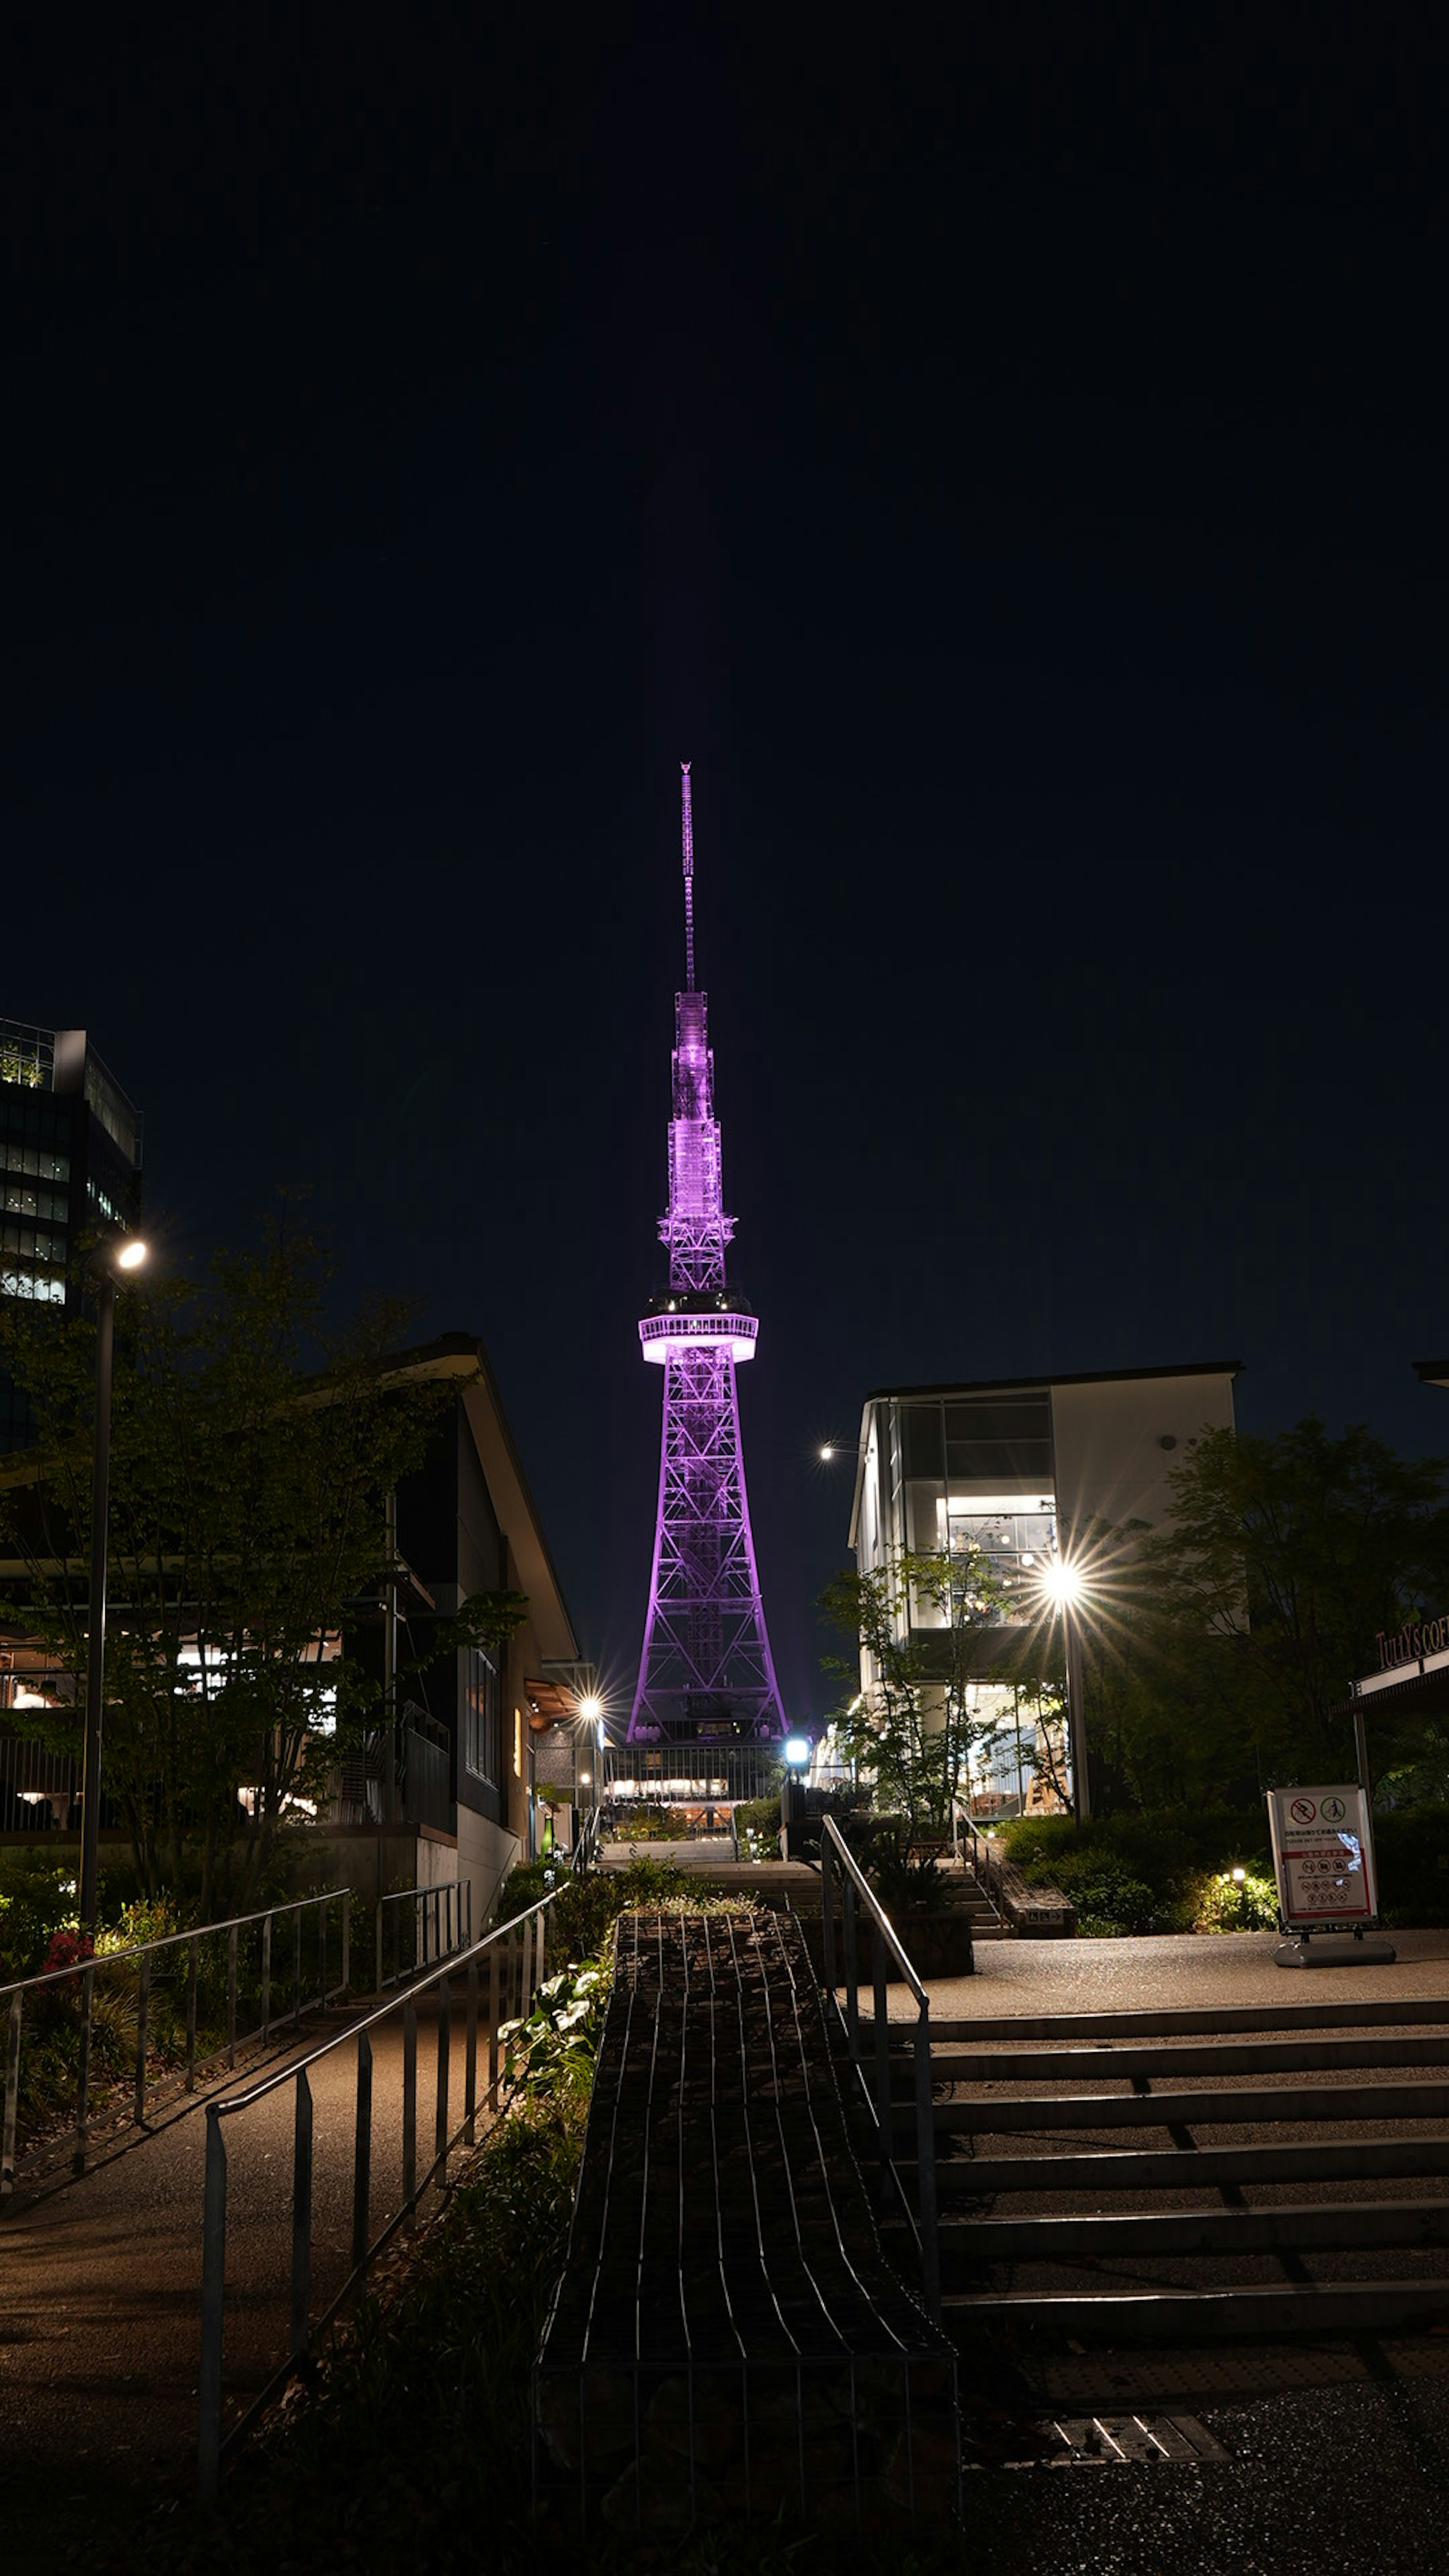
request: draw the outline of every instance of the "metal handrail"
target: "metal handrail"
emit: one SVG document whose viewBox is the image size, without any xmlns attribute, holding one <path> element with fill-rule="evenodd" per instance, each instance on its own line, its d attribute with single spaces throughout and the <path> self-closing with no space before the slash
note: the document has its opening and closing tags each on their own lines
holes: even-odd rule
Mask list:
<svg viewBox="0 0 1449 2576">
<path fill-rule="evenodd" d="M 885 1911 L 831 1816 L 821 1819 L 820 1864 L 824 1987 L 829 2001 L 840 2016 L 852 2061 L 875 2122 L 882 2200 L 895 2191 L 917 2233 L 925 2304 L 933 2319 L 941 2314 L 938 2211 L 928 1992 Z M 886 1961 L 889 1950 L 918 2006 L 913 2036 L 917 2159 L 917 2209 L 912 2213 L 894 2159 Z M 874 2039 L 874 2094 L 861 2055 L 856 1915 L 862 1902 L 876 1932 L 873 1981 Z M 845 2003 L 842 2011 L 836 1977 L 834 1882 L 839 1867 Z"/>
<path fill-rule="evenodd" d="M 302 1915 L 310 1907 L 319 1907 L 318 1992 L 305 1998 L 307 2007 L 322 2006 L 346 1993 L 350 1982 L 350 1889 L 340 1888 L 101 1954 L 0 1987 L 0 2008 L 9 2000 L 5 2101 L 0 2147 L 0 2207 L 12 2197 L 15 2188 L 23 2014 L 26 1995 L 81 1979 L 81 2018 L 77 2067 L 76 2125 L 73 2133 L 72 2170 L 77 2176 L 85 2172 L 88 2149 L 94 1988 L 96 1973 L 139 1961 L 136 2046 L 132 2090 L 132 2125 L 145 2126 L 147 2029 L 153 1960 L 158 1953 L 188 1945 L 184 2092 L 195 2090 L 199 1948 L 202 1941 L 228 1936 L 226 2063 L 234 2069 L 237 2045 L 238 1933 L 252 1925 L 261 1924 L 261 2020 L 256 2030 L 243 2035 L 243 2043 L 271 2040 L 272 1927 L 279 1917 L 294 1916 L 291 2021 L 298 2027 L 303 2007 L 301 1987 Z M 327 1988 L 326 1907 L 341 1900 L 340 1983 Z"/>
<path fill-rule="evenodd" d="M 419 2202 L 461 2138 L 475 2144 L 478 2104 L 479 1962 L 489 1952 L 488 2079 L 483 2102 L 496 2107 L 499 2098 L 504 1946 L 518 1944 L 517 1959 L 508 1961 L 508 1998 L 526 2016 L 541 1982 L 546 1914 L 560 1891 L 556 1889 L 317 2046 L 233 2096 L 207 2105 L 198 2427 L 198 2482 L 204 2499 L 217 2493 L 223 2454 L 240 2439 L 303 2359 L 314 2324 L 310 2316 L 313 2190 L 313 2106 L 310 2071 L 337 2049 L 356 2044 L 357 2066 L 354 2115 L 351 2265 L 345 2280 L 314 2325 L 319 2332 L 331 2321 L 397 2230 L 413 2221 Z M 287 2084 L 294 2085 L 290 2326 L 287 2357 L 223 2439 L 221 2430 L 228 2158 L 222 2122 L 251 2108 Z M 370 2240 L 373 2031 L 397 2012 L 403 2015 L 402 2180 L 400 2206 Z M 417 2172 L 417 2000 L 434 1989 L 438 1992 L 434 2154 L 425 2171 Z M 449 2134 L 451 2006 L 450 1976 L 461 1970 L 467 1975 L 464 2119 Z"/>
<path fill-rule="evenodd" d="M 375 1916 L 375 1992 L 399 1982 L 407 1971 L 402 1964 L 402 1915 L 398 1914 L 397 1962 L 390 1976 L 385 1977 L 384 1908 L 414 1906 L 416 1916 L 414 1968 L 425 1966 L 470 1945 L 472 1940 L 472 1879 L 458 1878 L 432 1886 L 392 1891 L 378 1898 Z M 432 1946 L 429 1950 L 429 1919 L 431 1915 Z"/>
<path fill-rule="evenodd" d="M 1001 1896 L 1003 1881 L 1001 1860 L 988 1847 L 984 1848 L 974 1820 L 969 1814 L 962 1816 L 953 1800 L 953 1823 L 959 1828 L 962 1823 L 970 1837 L 972 1854 L 972 1870 L 989 1902 L 994 1906 L 998 1921 L 1004 1920 Z M 994 1870 L 996 1881 L 996 1894 L 992 1893 L 992 1876 Z"/>
<path fill-rule="evenodd" d="M 597 1866 L 601 1831 L 601 1808 L 596 1804 L 587 1811 L 575 1837 L 574 1847 L 570 1857 L 572 1870 L 576 1876 L 585 1875 L 590 1868 Z"/>
</svg>

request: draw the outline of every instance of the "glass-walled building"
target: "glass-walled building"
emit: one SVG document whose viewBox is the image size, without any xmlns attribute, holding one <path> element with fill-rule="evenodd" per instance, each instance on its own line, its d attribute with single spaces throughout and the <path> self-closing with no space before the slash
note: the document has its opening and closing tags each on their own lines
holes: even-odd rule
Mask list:
<svg viewBox="0 0 1449 2576">
<path fill-rule="evenodd" d="M 66 1311 L 80 1294 L 71 1256 L 82 1236 L 133 1227 L 139 1218 L 142 1117 L 80 1029 L 51 1030 L 0 1018 L 0 1296 Z M 24 1446 L 32 1435 L 28 1407 L 0 1369 L 0 1453 Z"/>
<path fill-rule="evenodd" d="M 1171 1474 L 1205 1430 L 1233 1426 L 1233 1385 L 1241 1364 L 1229 1361 L 1082 1376 L 883 1390 L 866 1397 L 862 1417 L 849 1544 L 862 1574 L 889 1567 L 906 1551 L 967 1569 L 984 1559 L 1010 1590 L 1028 1590 L 1034 1570 L 1073 1552 L 1074 1536 L 1101 1524 L 1166 1523 L 1172 1514 Z M 972 1798 L 986 1813 L 1060 1804 L 1066 1768 L 1059 1713 L 999 1675 L 1010 1667 L 1024 1631 L 1002 1617 L 972 1638 L 968 1705 L 974 1721 Z M 914 1591 L 899 1625 L 927 1650 L 950 1622 L 949 1602 Z M 876 1678 L 864 1657 L 861 1686 L 868 1690 Z"/>
</svg>

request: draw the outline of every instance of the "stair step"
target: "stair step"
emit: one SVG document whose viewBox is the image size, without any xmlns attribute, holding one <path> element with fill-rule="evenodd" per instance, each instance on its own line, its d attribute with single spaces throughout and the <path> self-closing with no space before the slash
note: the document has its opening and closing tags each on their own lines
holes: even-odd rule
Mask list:
<svg viewBox="0 0 1449 2576">
<path fill-rule="evenodd" d="M 932 2081 L 962 2084 L 1124 2080 L 1137 2076 L 1228 2076 L 1242 2074 L 1449 2066 L 1449 2035 L 1437 2033 L 1414 2037 L 1270 2038 L 1189 2044 L 1156 2043 L 1127 2048 L 1100 2044 L 1067 2049 L 1017 2049 L 964 2053 L 932 2048 Z"/>
<path fill-rule="evenodd" d="M 1363 2120 L 1449 2119 L 1449 2084 L 1365 2084 L 1129 2094 L 980 2098 L 932 2105 L 936 2130 L 978 2134 L 1138 2126 L 1246 2125 Z M 894 2104 L 896 2122 L 914 2121 L 913 2103 Z"/>
<path fill-rule="evenodd" d="M 1253 2183 L 1346 2182 L 1397 2177 L 1449 2179 L 1449 2135 L 1424 2139 L 1364 2140 L 1156 2150 L 1104 2150 L 1012 2157 L 939 2157 L 935 2166 L 939 2198 L 982 2198 L 1022 2192 L 1181 2191 Z M 898 2157 L 897 2167 L 907 2184 L 914 2185 L 915 2163 Z"/>
<path fill-rule="evenodd" d="M 1440 2245 L 1449 2242 L 1449 2196 L 1426 2201 L 1323 2203 L 1258 2210 L 1205 2209 L 1188 2212 L 947 2220 L 940 2235 L 943 2262 L 1083 2261 L 1126 2252 L 1149 2257 Z M 913 2232 L 900 2219 L 882 2222 L 883 2239 L 910 2238 Z"/>
<path fill-rule="evenodd" d="M 1208 2036 L 1280 2030 L 1371 2029 L 1449 2024 L 1449 2000 L 1365 2000 L 1341 2002 L 1036 2015 L 1023 2015 L 932 2021 L 932 2046 L 1055 2039 L 1079 2042 L 1095 2038 L 1144 2039 L 1201 2034 Z M 895 2025 L 901 2042 L 909 2040 L 911 2025 Z"/>
<path fill-rule="evenodd" d="M 1376 2332 L 1426 2323 L 1449 2310 L 1449 2281 L 1408 2280 L 1383 2283 L 1334 2283 L 1095 2295 L 1071 2293 L 944 2294 L 941 2308 L 947 2329 L 1029 2327 L 1059 2335 L 1107 2340 L 1247 2337 L 1302 2333 Z"/>
</svg>

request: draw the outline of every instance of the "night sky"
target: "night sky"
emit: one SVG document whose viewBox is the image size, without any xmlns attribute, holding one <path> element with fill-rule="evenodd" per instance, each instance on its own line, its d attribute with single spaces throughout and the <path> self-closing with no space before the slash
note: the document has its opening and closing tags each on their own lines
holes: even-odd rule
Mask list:
<svg viewBox="0 0 1449 2576">
<path fill-rule="evenodd" d="M 657 1464 L 660 1381 L 639 1363 L 635 1317 L 658 1278 L 673 995 L 682 974 L 677 761 L 694 760 L 700 979 L 708 986 L 738 1279 L 762 1315 L 760 1357 L 740 1381 L 756 1536 L 782 1683 L 794 1713 L 825 1705 L 812 1596 L 845 1552 L 851 1465 L 816 1462 L 877 1385 L 1241 1357 L 1240 1421 L 1271 1429 L 1313 1406 L 1416 1449 L 1449 1444 L 1449 1411 L 1408 1366 L 1449 1346 L 1443 1130 L 1445 38 L 1342 12 L 1149 13 L 878 12 L 873 35 L 619 8 L 496 41 L 296 13 L 245 12 L 245 32 L 172 31 L 150 58 L 56 10 L 7 77 L 3 1014 L 87 1027 L 147 1116 L 147 1209 L 169 1266 L 246 1235 L 277 1184 L 307 1181 L 354 1290 L 413 1296 L 419 1333 L 470 1327 L 488 1344 L 585 1646 L 627 1690 L 643 1621 Z"/>
</svg>

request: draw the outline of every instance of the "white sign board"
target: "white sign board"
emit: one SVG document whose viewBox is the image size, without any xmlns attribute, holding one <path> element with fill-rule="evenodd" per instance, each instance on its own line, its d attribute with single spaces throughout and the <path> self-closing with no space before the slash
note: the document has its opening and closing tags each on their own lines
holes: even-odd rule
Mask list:
<svg viewBox="0 0 1449 2576">
<path fill-rule="evenodd" d="M 1266 1792 L 1280 1910 L 1286 1930 L 1355 1929 L 1377 1921 L 1378 1905 L 1368 1796 L 1357 1784 L 1323 1787 L 1284 1787 Z"/>
</svg>

